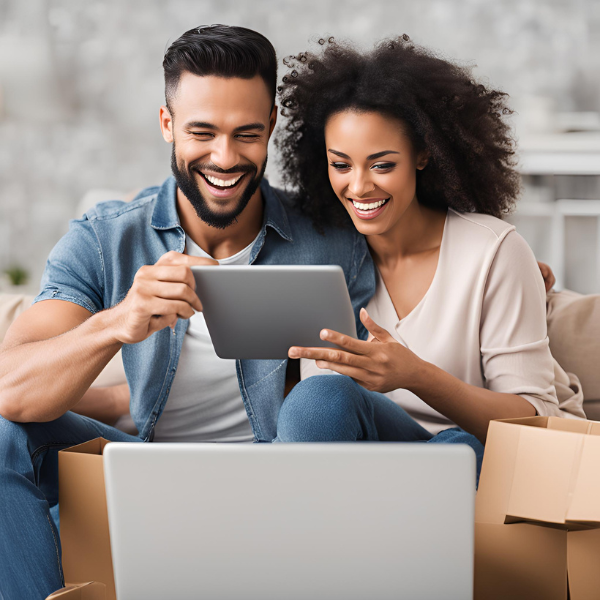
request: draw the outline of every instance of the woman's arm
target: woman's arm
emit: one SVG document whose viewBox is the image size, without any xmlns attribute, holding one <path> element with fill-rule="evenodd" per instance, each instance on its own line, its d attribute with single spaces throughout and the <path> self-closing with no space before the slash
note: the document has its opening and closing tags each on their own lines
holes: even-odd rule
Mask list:
<svg viewBox="0 0 600 600">
<path fill-rule="evenodd" d="M 340 374 L 350 376 L 366 389 L 383 393 L 401 388 L 409 390 L 439 412 L 443 414 L 467 432 L 471 433 L 485 444 L 489 420 L 535 416 L 536 410 L 529 401 L 519 395 L 496 392 L 468 384 L 430 363 L 423 360 L 410 350 L 395 340 L 390 334 L 371 319 L 366 310 L 361 309 L 361 320 L 370 333 L 374 336 L 371 342 L 360 341 L 330 330 L 323 330 L 320 337 L 337 345 L 341 349 L 292 347 L 289 352 L 290 357 L 314 359 L 319 368 L 332 370 Z"/>
</svg>

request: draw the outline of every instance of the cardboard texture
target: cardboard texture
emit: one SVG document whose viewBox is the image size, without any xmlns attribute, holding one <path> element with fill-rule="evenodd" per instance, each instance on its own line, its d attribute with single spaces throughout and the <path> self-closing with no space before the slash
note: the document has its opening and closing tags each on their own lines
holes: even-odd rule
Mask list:
<svg viewBox="0 0 600 600">
<path fill-rule="evenodd" d="M 600 505 L 600 423 L 551 417 L 526 418 L 490 422 L 476 503 L 475 550 L 475 600 L 568 600 L 590 600 L 600 598 Z"/>
<path fill-rule="evenodd" d="M 46 600 L 105 600 L 105 594 L 106 588 L 104 584 L 97 582 L 85 582 L 87 583 L 71 584 L 67 584 L 66 587 L 59 590 L 48 596 Z"/>
<path fill-rule="evenodd" d="M 102 598 L 108 600 L 116 600 L 107 511 L 102 453 L 105 446 L 110 442 L 102 437 L 59 452 L 59 504 L 63 570 L 66 581 L 89 582 L 102 582 L 105 586 L 105 594 Z M 88 600 L 86 596 L 81 596 L 82 600 Z M 89 600 L 97 599 L 91 596 Z"/>
</svg>

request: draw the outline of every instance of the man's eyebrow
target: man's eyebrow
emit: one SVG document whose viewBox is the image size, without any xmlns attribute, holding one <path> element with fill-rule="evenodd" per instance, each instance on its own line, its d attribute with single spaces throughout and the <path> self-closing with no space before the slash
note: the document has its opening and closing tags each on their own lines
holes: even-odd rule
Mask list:
<svg viewBox="0 0 600 600">
<path fill-rule="evenodd" d="M 186 123 L 186 128 L 200 128 L 205 129 L 216 130 L 218 129 L 216 125 L 206 122 L 196 121 L 193 121 Z"/>
<path fill-rule="evenodd" d="M 400 154 L 399 152 L 391 150 L 388 150 L 380 152 L 367 156 L 367 160 L 373 160 L 384 156 L 390 154 Z M 350 159 L 349 156 L 341 152 L 332 149 L 328 149 L 328 151 L 342 158 Z"/>
<path fill-rule="evenodd" d="M 253 130 L 263 131 L 265 130 L 265 126 L 263 123 L 258 122 L 236 127 L 233 131 L 238 132 Z"/>
<path fill-rule="evenodd" d="M 266 129 L 263 123 L 258 122 L 256 123 L 252 123 L 239 126 L 234 129 L 234 133 L 252 130 L 264 131 Z M 215 131 L 219 129 L 217 126 L 208 122 L 196 121 L 191 121 L 186 124 L 186 128 L 192 128 L 207 129 Z"/>
</svg>

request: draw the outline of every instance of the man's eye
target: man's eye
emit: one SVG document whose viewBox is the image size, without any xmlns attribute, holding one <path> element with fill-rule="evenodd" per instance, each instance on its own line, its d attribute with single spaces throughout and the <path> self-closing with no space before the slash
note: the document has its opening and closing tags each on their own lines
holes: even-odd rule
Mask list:
<svg viewBox="0 0 600 600">
<path fill-rule="evenodd" d="M 396 164 L 394 163 L 381 163 L 379 164 L 373 165 L 372 169 L 379 170 L 385 170 L 390 169 L 396 166 Z"/>
<path fill-rule="evenodd" d="M 197 137 L 211 137 L 213 134 L 209 132 L 202 132 L 192 131 L 191 134 Z"/>
<path fill-rule="evenodd" d="M 349 166 L 347 163 L 339 162 L 331 162 L 330 165 L 331 166 L 335 169 L 338 170 L 343 170 L 349 168 Z"/>
<path fill-rule="evenodd" d="M 239 139 L 253 141 L 251 140 L 259 139 L 260 136 L 256 134 L 238 134 L 236 137 Z"/>
</svg>

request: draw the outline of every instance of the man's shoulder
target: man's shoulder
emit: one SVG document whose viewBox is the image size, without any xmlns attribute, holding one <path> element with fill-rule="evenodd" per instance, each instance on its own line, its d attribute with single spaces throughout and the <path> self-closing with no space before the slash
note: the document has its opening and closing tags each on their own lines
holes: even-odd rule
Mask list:
<svg viewBox="0 0 600 600">
<path fill-rule="evenodd" d="M 346 244 L 351 243 L 359 243 L 365 239 L 350 223 L 348 227 L 344 227 L 322 226 L 319 231 L 309 216 L 305 214 L 298 208 L 296 200 L 292 194 L 282 189 L 271 186 L 272 191 L 282 204 L 286 213 L 294 241 L 302 242 L 308 239 L 313 243 L 319 245 L 330 245 L 338 243 Z"/>
<path fill-rule="evenodd" d="M 152 211 L 161 187 L 156 185 L 145 188 L 141 191 L 131 201 L 115 200 L 111 200 L 100 202 L 86 212 L 83 218 L 91 221 L 103 221 L 118 218 L 126 215 L 133 217 L 141 216 L 148 211 Z"/>
</svg>

